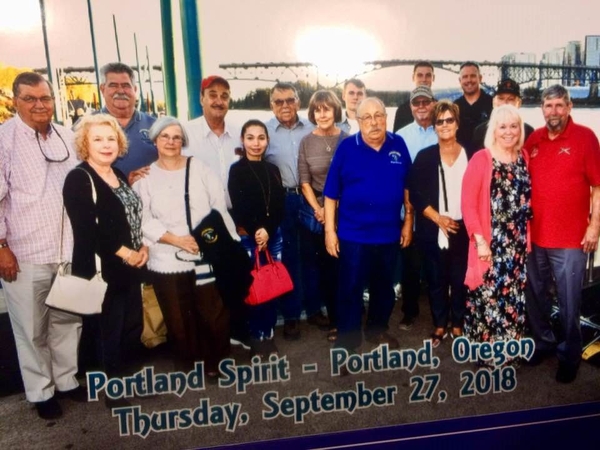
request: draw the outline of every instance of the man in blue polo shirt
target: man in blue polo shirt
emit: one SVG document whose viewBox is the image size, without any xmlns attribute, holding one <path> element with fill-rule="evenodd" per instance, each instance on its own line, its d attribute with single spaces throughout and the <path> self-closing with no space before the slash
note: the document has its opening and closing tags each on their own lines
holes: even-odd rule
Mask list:
<svg viewBox="0 0 600 450">
<path fill-rule="evenodd" d="M 369 289 L 370 299 L 365 334 L 367 340 L 378 345 L 387 344 L 392 348 L 399 348 L 398 340 L 387 333 L 388 323 L 394 304 L 393 278 L 398 246 L 407 247 L 412 239 L 413 211 L 408 199 L 404 184 L 411 165 L 409 152 L 402 137 L 386 132 L 387 116 L 383 102 L 377 98 L 371 97 L 362 101 L 357 109 L 360 132 L 343 141 L 338 148 L 331 164 L 324 190 L 325 200 L 325 236 L 327 252 L 340 259 L 340 280 L 337 300 L 338 304 L 338 340 L 336 345 L 354 351 L 362 342 L 361 327 L 362 300 L 364 287 Z M 405 221 L 401 222 L 401 210 L 405 205 Z M 338 217 L 336 230 L 336 209 Z"/>
<path fill-rule="evenodd" d="M 137 88 L 135 84 L 135 76 L 133 71 L 129 66 L 122 63 L 117 62 L 104 65 L 100 70 L 102 81 L 100 87 L 105 103 L 100 113 L 109 114 L 116 118 L 126 135 L 129 143 L 127 154 L 117 159 L 113 166 L 122 171 L 128 177 L 130 185 L 146 172 L 150 164 L 158 159 L 158 153 L 154 144 L 148 136 L 148 131 L 156 119 L 151 116 L 136 109 L 136 98 Z"/>
</svg>

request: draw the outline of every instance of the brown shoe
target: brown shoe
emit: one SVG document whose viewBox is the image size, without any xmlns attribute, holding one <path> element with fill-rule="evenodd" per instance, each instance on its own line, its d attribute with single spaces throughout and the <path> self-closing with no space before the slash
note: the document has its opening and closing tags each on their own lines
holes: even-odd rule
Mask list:
<svg viewBox="0 0 600 450">
<path fill-rule="evenodd" d="M 285 340 L 292 341 L 300 339 L 300 330 L 298 320 L 293 319 L 291 320 L 286 320 L 284 324 L 284 328 L 283 332 Z"/>
<path fill-rule="evenodd" d="M 400 346 L 399 342 L 397 339 L 386 332 L 382 332 L 382 333 L 368 337 L 367 336 L 367 341 L 378 346 L 385 344 L 387 344 L 390 349 L 398 349 Z"/>
<path fill-rule="evenodd" d="M 312 315 L 307 318 L 307 323 L 311 325 L 316 326 L 321 330 L 326 331 L 329 329 L 330 323 L 329 319 L 320 311 Z"/>
</svg>

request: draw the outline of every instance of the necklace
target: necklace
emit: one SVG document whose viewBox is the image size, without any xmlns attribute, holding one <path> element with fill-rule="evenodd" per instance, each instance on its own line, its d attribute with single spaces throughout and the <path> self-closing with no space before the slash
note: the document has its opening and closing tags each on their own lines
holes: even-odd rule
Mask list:
<svg viewBox="0 0 600 450">
<path fill-rule="evenodd" d="M 332 150 L 332 146 L 336 144 L 334 143 L 337 142 L 338 136 L 336 135 L 324 135 L 320 136 L 324 143 L 327 152 L 331 152 Z M 333 136 L 334 140 L 332 141 L 331 139 Z"/>
<path fill-rule="evenodd" d="M 267 188 L 266 193 L 263 183 L 258 175 L 252 166 L 252 163 L 246 158 L 248 166 L 255 177 L 258 181 L 261 189 L 263 200 L 265 206 L 266 216 L 269 217 L 271 193 L 270 177 L 267 165 L 263 163 L 263 160 L 259 161 L 264 169 L 267 181 Z"/>
</svg>

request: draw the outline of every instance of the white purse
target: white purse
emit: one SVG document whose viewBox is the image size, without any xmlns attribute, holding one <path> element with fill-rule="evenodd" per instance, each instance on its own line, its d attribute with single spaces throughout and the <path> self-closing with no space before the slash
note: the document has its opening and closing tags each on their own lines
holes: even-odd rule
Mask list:
<svg viewBox="0 0 600 450">
<path fill-rule="evenodd" d="M 88 315 L 101 313 L 107 286 L 106 282 L 101 278 L 101 261 L 97 254 L 95 254 L 96 274 L 89 280 L 71 275 L 67 269 L 69 264 L 68 262 L 60 262 L 57 274 L 45 302 L 47 306 L 77 314 Z M 62 249 L 65 211 L 63 205 L 59 251 L 59 261 L 62 257 Z M 87 174 L 90 179 L 92 191 L 92 196 L 94 204 L 96 204 L 97 195 L 93 181 L 89 173 L 86 170 L 82 169 Z"/>
</svg>

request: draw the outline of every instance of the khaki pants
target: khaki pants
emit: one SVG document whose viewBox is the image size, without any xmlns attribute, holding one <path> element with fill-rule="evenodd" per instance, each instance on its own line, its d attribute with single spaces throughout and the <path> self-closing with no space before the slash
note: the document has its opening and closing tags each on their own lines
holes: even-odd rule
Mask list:
<svg viewBox="0 0 600 450">
<path fill-rule="evenodd" d="M 46 307 L 44 303 L 59 265 L 53 264 L 34 265 L 19 263 L 20 271 L 15 282 L 2 281 L 8 310 L 17 348 L 19 363 L 27 400 L 31 402 L 45 401 L 54 395 L 55 390 L 66 391 L 76 388 L 79 384 L 75 376 L 78 370 L 77 359 L 78 348 L 81 331 L 81 317 L 76 315 Z"/>
</svg>

